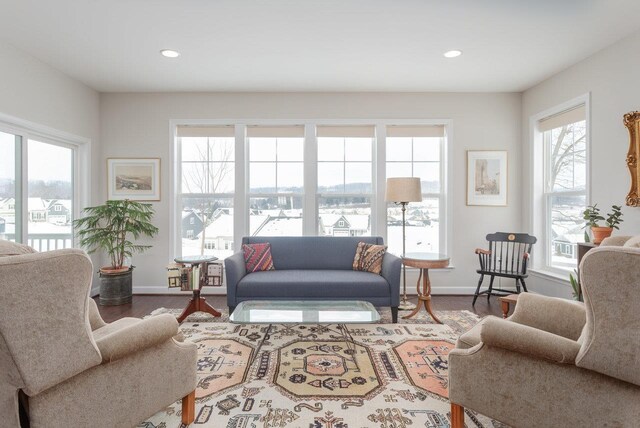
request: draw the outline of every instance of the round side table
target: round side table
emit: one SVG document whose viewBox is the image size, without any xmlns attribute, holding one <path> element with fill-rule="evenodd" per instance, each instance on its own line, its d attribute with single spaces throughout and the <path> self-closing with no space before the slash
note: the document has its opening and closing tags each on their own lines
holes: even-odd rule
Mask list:
<svg viewBox="0 0 640 428">
<path fill-rule="evenodd" d="M 206 277 L 207 263 L 217 260 L 219 258 L 212 256 L 186 256 L 174 259 L 175 263 L 186 264 L 193 266 L 199 265 L 201 273 L 200 278 L 200 282 L 198 288 L 192 290 L 193 296 L 188 305 L 178 318 L 178 322 L 181 323 L 190 315 L 196 312 L 206 312 L 216 317 L 220 317 L 221 313 L 207 303 L 205 298 L 200 295 L 202 288 L 207 284 Z"/>
<path fill-rule="evenodd" d="M 443 324 L 435 315 L 431 307 L 431 283 L 429 277 L 429 269 L 434 269 L 445 268 L 449 266 L 449 257 L 445 255 L 436 253 L 415 252 L 413 253 L 407 253 L 403 258 L 403 264 L 408 267 L 412 267 L 420 269 L 419 277 L 417 282 L 418 304 L 411 314 L 403 317 L 404 319 L 408 319 L 416 315 L 423 306 L 427 312 L 436 323 Z"/>
</svg>

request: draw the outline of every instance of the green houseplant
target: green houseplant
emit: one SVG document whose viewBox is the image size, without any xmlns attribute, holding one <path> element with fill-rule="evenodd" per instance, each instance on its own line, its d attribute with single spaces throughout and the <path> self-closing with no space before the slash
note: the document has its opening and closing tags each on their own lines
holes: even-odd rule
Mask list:
<svg viewBox="0 0 640 428">
<path fill-rule="evenodd" d="M 121 304 L 130 302 L 132 297 L 132 274 L 133 266 L 124 266 L 125 259 L 136 253 L 141 253 L 151 246 L 137 244 L 133 241 L 143 236 L 152 237 L 156 235 L 158 230 L 151 222 L 154 212 L 151 204 L 140 203 L 128 200 L 111 200 L 102 205 L 85 208 L 83 212 L 84 216 L 74 221 L 74 226 L 81 245 L 91 254 L 101 249 L 110 257 L 110 266 L 100 267 L 100 304 L 105 305 Z"/>
<path fill-rule="evenodd" d="M 587 208 L 583 213 L 583 219 L 587 221 L 585 227 L 590 227 L 593 234 L 593 244 L 600 244 L 603 240 L 611 235 L 614 228 L 619 229 L 619 224 L 624 221 L 621 218 L 623 214 L 620 206 L 613 205 L 611 213 L 607 213 L 606 219 L 601 213 L 601 211 L 596 204 L 587 207 Z M 600 226 L 600 221 L 605 221 L 606 226 Z"/>
</svg>

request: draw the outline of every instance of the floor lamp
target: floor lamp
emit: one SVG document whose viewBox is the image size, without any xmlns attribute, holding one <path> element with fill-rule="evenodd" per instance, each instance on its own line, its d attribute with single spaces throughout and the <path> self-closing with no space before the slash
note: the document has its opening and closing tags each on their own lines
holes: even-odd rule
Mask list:
<svg viewBox="0 0 640 428">
<path fill-rule="evenodd" d="M 420 178 L 412 177 L 398 177 L 396 178 L 388 178 L 386 187 L 385 200 L 388 202 L 393 202 L 397 205 L 401 205 L 402 217 L 402 256 L 404 259 L 405 253 L 405 240 L 406 242 L 405 229 L 406 224 L 405 217 L 406 207 L 409 202 L 421 202 L 422 198 Z M 406 267 L 403 263 L 403 294 L 402 299 L 399 305 L 399 310 L 411 310 L 416 307 L 407 300 L 406 287 Z"/>
</svg>

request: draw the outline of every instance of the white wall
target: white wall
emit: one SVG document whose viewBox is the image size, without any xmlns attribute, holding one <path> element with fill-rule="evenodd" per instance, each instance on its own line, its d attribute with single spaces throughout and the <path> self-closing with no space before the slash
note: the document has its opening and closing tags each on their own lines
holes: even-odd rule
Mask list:
<svg viewBox="0 0 640 428">
<path fill-rule="evenodd" d="M 41 125 L 91 140 L 92 157 L 91 166 L 94 178 L 91 184 L 91 195 L 101 195 L 101 181 L 95 171 L 100 171 L 99 163 L 101 159 L 98 141 L 100 126 L 99 103 L 99 93 L 53 68 L 5 43 L 0 42 L 0 113 Z M 100 197 L 94 197 L 93 202 L 98 201 Z M 94 265 L 99 263 L 94 256 Z"/>
<path fill-rule="evenodd" d="M 623 205 L 630 186 L 630 176 L 625 162 L 629 139 L 628 132 L 622 121 L 623 115 L 628 112 L 640 109 L 640 87 L 638 83 L 640 32 L 620 41 L 546 80 L 523 93 L 522 106 L 523 140 L 523 226 L 527 228 L 531 220 L 529 119 L 533 115 L 586 93 L 591 94 L 591 203 L 596 203 L 605 210 L 614 204 Z M 640 208 L 625 207 L 623 208 L 624 220 L 619 234 L 640 234 Z M 553 281 L 538 278 L 532 280 L 533 288 L 550 295 L 569 295 L 567 285 Z"/>
<path fill-rule="evenodd" d="M 450 218 L 453 223 L 452 260 L 456 268 L 446 272 L 433 272 L 432 277 L 435 292 L 458 293 L 469 293 L 475 290 L 477 261 L 473 248 L 485 245 L 485 234 L 499 230 L 521 230 L 521 176 L 519 167 L 521 160 L 521 95 L 513 93 L 483 94 L 443 93 L 209 93 L 168 93 L 164 94 L 101 94 L 100 110 L 102 159 L 110 157 L 160 157 L 162 161 L 162 200 L 154 205 L 156 212 L 155 223 L 160 229 L 160 234 L 152 241 L 153 248 L 144 254 L 135 256 L 133 262 L 137 268 L 134 274 L 135 292 L 167 292 L 165 266 L 170 260 L 169 235 L 169 154 L 171 142 L 168 122 L 173 119 L 346 119 L 452 119 L 454 134 L 450 176 L 453 181 L 452 206 Z M 466 181 L 466 149 L 488 149 L 507 150 L 509 154 L 509 207 L 467 207 L 465 203 Z M 415 291 L 414 278 L 407 285 L 411 291 Z M 101 178 L 106 174 L 103 161 Z M 102 190 L 102 199 L 106 198 L 106 190 Z"/>
</svg>

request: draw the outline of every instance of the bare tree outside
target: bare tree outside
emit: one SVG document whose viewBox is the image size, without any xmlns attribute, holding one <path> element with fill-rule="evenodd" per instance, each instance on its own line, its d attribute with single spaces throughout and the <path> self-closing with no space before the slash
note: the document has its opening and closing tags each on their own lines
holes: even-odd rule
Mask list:
<svg viewBox="0 0 640 428">
<path fill-rule="evenodd" d="M 198 213 L 203 223 L 200 242 L 200 254 L 204 255 L 207 227 L 215 220 L 214 215 L 218 206 L 217 201 L 210 196 L 218 194 L 233 192 L 234 156 L 234 148 L 233 143 L 225 139 L 207 138 L 206 144 L 195 142 L 191 143 L 187 139 L 183 139 L 182 145 L 190 144 L 190 162 L 183 162 L 182 179 L 183 193 L 203 196 L 198 199 Z"/>
</svg>

